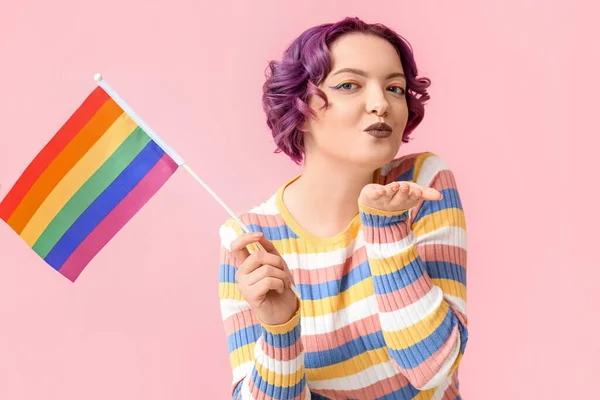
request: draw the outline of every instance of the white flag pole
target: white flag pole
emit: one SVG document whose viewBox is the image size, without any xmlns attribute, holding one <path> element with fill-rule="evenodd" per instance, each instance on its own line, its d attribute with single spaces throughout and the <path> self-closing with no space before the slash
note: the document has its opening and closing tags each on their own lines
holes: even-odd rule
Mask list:
<svg viewBox="0 0 600 400">
<path fill-rule="evenodd" d="M 178 153 L 164 142 L 158 135 L 135 111 L 103 78 L 101 74 L 97 73 L 94 78 L 98 85 L 109 94 L 112 99 L 131 117 L 133 121 L 149 135 L 178 165 L 184 169 L 212 195 L 212 196 L 228 213 L 242 228 L 246 233 L 251 231 L 204 181 L 197 175 Z M 256 242 L 258 248 L 264 251 L 264 247 L 260 243 Z M 296 295 L 300 297 L 296 288 L 293 285 L 292 288 Z"/>
</svg>

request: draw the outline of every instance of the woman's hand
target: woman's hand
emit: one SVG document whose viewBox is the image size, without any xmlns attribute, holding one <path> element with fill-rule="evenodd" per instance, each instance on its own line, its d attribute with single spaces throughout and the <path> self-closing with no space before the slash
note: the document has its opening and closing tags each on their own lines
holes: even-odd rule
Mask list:
<svg viewBox="0 0 600 400">
<path fill-rule="evenodd" d="M 243 234 L 231 243 L 231 249 L 239 265 L 236 275 L 239 290 L 258 319 L 266 325 L 280 325 L 289 321 L 298 309 L 297 298 L 291 289 L 292 281 L 292 276 L 285 262 L 272 243 L 263 237 L 262 233 L 250 233 Z M 258 241 L 266 251 L 260 250 L 250 255 L 247 246 Z"/>
<path fill-rule="evenodd" d="M 387 211 L 402 211 L 407 210 L 417 205 L 420 199 L 429 200 L 442 200 L 442 194 L 436 189 L 427 187 L 423 187 L 413 182 L 401 181 L 395 181 L 386 185 L 374 184 L 368 184 L 362 190 L 359 197 L 359 204 L 372 208 Z"/>
</svg>

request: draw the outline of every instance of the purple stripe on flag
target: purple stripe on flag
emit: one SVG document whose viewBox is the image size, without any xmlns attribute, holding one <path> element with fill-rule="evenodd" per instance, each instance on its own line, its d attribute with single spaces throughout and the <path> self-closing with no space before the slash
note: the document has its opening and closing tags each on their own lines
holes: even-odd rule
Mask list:
<svg viewBox="0 0 600 400">
<path fill-rule="evenodd" d="M 95 256 L 116 234 L 149 200 L 177 170 L 178 165 L 165 153 L 151 170 L 96 227 L 82 242 L 59 269 L 60 273 L 73 282 L 76 280 L 86 266 Z"/>
</svg>

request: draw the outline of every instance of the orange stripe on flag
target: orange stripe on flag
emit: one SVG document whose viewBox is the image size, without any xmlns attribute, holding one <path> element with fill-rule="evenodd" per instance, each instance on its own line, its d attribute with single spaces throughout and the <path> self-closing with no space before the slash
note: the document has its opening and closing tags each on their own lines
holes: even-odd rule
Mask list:
<svg viewBox="0 0 600 400">
<path fill-rule="evenodd" d="M 110 98 L 98 111 L 56 158 L 52 162 L 33 185 L 23 200 L 17 207 L 7 222 L 19 235 L 41 204 L 66 174 L 106 131 L 124 111 Z"/>
<path fill-rule="evenodd" d="M 37 180 L 53 161 L 75 136 L 88 122 L 98 110 L 110 97 L 102 88 L 98 86 L 92 91 L 77 110 L 67 121 L 41 151 L 25 170 L 13 187 L 0 204 L 0 218 L 7 221 Z"/>
</svg>

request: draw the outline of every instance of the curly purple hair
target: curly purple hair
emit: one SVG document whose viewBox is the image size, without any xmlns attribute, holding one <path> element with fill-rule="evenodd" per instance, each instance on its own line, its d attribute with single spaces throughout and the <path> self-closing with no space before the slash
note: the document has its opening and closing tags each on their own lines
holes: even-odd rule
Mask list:
<svg viewBox="0 0 600 400">
<path fill-rule="evenodd" d="M 316 95 L 324 100 L 326 109 L 328 103 L 325 93 L 317 87 L 331 71 L 330 47 L 336 39 L 347 33 L 360 33 L 377 35 L 391 43 L 399 54 L 406 77 L 407 83 L 406 95 L 409 114 L 402 141 L 408 143 L 410 134 L 420 123 L 424 116 L 424 105 L 430 97 L 427 90 L 431 83 L 429 78 L 417 76 L 418 72 L 411 45 L 402 37 L 389 28 L 381 24 L 368 24 L 357 18 L 348 17 L 338 22 L 319 25 L 308 29 L 293 41 L 284 53 L 282 61 L 269 61 L 270 74 L 266 73 L 266 81 L 263 86 L 262 106 L 267 118 L 267 124 L 271 130 L 277 148 L 274 153 L 284 152 L 297 164 L 301 163 L 304 157 L 304 149 L 303 132 L 299 130 L 307 117 L 314 116 L 314 111 L 307 105 L 309 96 Z"/>
</svg>

